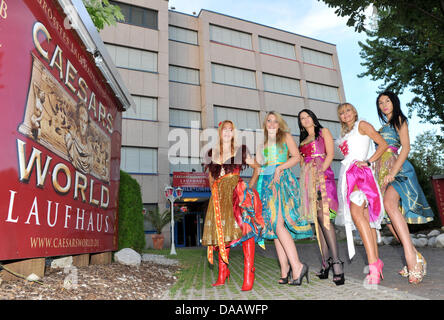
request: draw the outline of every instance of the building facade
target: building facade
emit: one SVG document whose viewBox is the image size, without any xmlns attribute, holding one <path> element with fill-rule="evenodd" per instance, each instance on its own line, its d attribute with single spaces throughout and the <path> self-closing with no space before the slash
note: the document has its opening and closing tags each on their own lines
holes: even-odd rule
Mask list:
<svg viewBox="0 0 444 320">
<path fill-rule="evenodd" d="M 312 110 L 335 137 L 339 137 L 340 127 L 337 117 L 337 104 L 345 101 L 344 89 L 335 45 L 322 41 L 211 11 L 202 10 L 196 15 L 180 13 L 168 8 L 167 0 L 118 0 L 111 3 L 119 5 L 126 21 L 105 29 L 100 33 L 122 77 L 134 99 L 136 107 L 123 113 L 122 161 L 121 168 L 132 175 L 141 185 L 144 207 L 149 210 L 158 205 L 161 212 L 168 206 L 164 193 L 165 186 L 171 185 L 173 171 L 202 172 L 200 155 L 209 142 L 201 137 L 205 129 L 217 127 L 219 122 L 228 119 L 233 120 L 237 128 L 252 133 L 261 128 L 266 113 L 273 110 L 283 114 L 297 143 L 299 134 L 297 119 L 298 112 L 305 108 Z M 191 190 L 179 201 L 179 206 L 186 212 L 185 217 L 176 227 L 176 239 L 179 246 L 199 246 L 205 212 L 208 201 L 209 190 Z M 181 133 L 188 139 L 187 150 L 175 151 Z M 340 165 L 340 156 L 337 150 L 332 166 L 337 176 Z M 243 175 L 247 180 L 251 172 L 247 170 Z M 165 234 L 169 236 L 169 228 L 164 229 Z M 297 175 L 300 169 L 294 168 Z M 151 240 L 147 237 L 148 246 Z"/>
</svg>

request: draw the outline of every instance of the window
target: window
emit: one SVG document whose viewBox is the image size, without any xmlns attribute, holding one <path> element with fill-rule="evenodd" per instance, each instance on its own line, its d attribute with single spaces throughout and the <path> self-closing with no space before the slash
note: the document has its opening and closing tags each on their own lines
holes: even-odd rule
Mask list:
<svg viewBox="0 0 444 320">
<path fill-rule="evenodd" d="M 250 178 L 253 176 L 254 169 L 248 166 L 248 167 L 241 171 L 240 174 L 241 177 Z"/>
<path fill-rule="evenodd" d="M 285 94 L 297 96 L 301 96 L 300 85 L 299 80 L 269 74 L 263 73 L 264 86 L 264 90 L 266 91 Z"/>
<path fill-rule="evenodd" d="M 235 124 L 236 128 L 240 130 L 249 129 L 260 129 L 261 127 L 259 120 L 259 112 L 241 109 L 228 108 L 219 106 L 214 106 L 214 122 L 216 127 L 219 122 L 226 120 L 231 120 Z"/>
<path fill-rule="evenodd" d="M 322 100 L 330 102 L 339 103 L 339 98 L 338 89 L 339 88 L 335 87 L 309 82 L 307 80 L 308 96 L 309 98 Z"/>
<path fill-rule="evenodd" d="M 198 35 L 197 31 L 187 29 L 174 26 L 170 25 L 169 28 L 169 40 L 179 41 L 182 42 L 197 45 L 198 43 Z"/>
<path fill-rule="evenodd" d="M 153 204 L 145 203 L 143 204 L 144 216 L 143 224 L 144 226 L 144 231 L 150 231 L 155 232 L 155 229 L 147 217 L 149 212 L 156 210 L 158 206 L 157 204 Z"/>
<path fill-rule="evenodd" d="M 179 82 L 196 85 L 199 85 L 199 70 L 183 67 L 169 65 L 169 80 Z"/>
<path fill-rule="evenodd" d="M 136 70 L 143 71 L 153 72 L 157 72 L 157 53 L 144 50 L 125 47 L 108 44 L 105 45 L 112 59 L 116 65 L 118 67 Z"/>
<path fill-rule="evenodd" d="M 194 111 L 190 111 L 170 108 L 169 111 L 170 126 L 184 127 L 189 128 L 193 127 L 195 129 L 196 125 L 191 126 L 191 122 L 198 122 L 198 128 L 201 128 L 201 117 L 200 112 Z"/>
<path fill-rule="evenodd" d="M 340 137 L 341 133 L 341 126 L 339 122 L 327 121 L 323 120 L 319 120 L 320 124 L 324 127 L 329 129 L 333 137 L 333 139 L 337 139 Z"/>
<path fill-rule="evenodd" d="M 298 117 L 296 116 L 281 115 L 286 122 L 290 130 L 291 135 L 295 135 L 299 136 L 300 134 L 300 132 L 298 122 Z"/>
<path fill-rule="evenodd" d="M 119 6 L 124 17 L 124 22 L 129 24 L 148 28 L 153 29 L 158 29 L 158 12 L 154 10 L 149 9 L 126 4 L 113 1 L 110 1 L 110 4 Z"/>
<path fill-rule="evenodd" d="M 150 120 L 157 121 L 157 98 L 153 98 L 149 97 L 133 95 L 132 97 L 135 103 L 135 108 L 129 108 L 127 111 L 123 112 L 123 118 L 129 119 Z"/>
<path fill-rule="evenodd" d="M 213 25 L 210 25 L 210 40 L 227 44 L 233 46 L 242 48 L 252 50 L 252 43 L 251 34 L 234 30 Z"/>
<path fill-rule="evenodd" d="M 216 83 L 231 85 L 247 88 L 256 89 L 256 84 L 255 71 L 237 68 L 213 63 L 212 66 L 212 81 Z"/>
<path fill-rule="evenodd" d="M 339 177 L 341 165 L 341 160 L 333 160 L 330 166 L 331 166 L 331 168 L 334 173 L 335 179 L 338 179 Z"/>
<path fill-rule="evenodd" d="M 132 174 L 157 174 L 157 149 L 150 148 L 136 147 L 122 146 L 121 151 L 121 168 L 122 170 Z"/>
<path fill-rule="evenodd" d="M 273 55 L 290 59 L 296 59 L 295 51 L 294 49 L 294 45 L 283 42 L 262 37 L 259 37 L 259 46 L 260 52 Z"/>
<path fill-rule="evenodd" d="M 310 49 L 302 47 L 302 57 L 304 62 L 329 68 L 333 68 L 333 62 L 332 55 L 327 53 L 325 53 Z"/>
<path fill-rule="evenodd" d="M 203 172 L 203 168 L 202 165 L 203 161 L 199 158 L 189 157 L 177 157 L 171 156 L 169 157 L 170 165 L 170 174 L 173 174 L 173 172 L 193 172 L 193 170 L 196 172 Z"/>
</svg>

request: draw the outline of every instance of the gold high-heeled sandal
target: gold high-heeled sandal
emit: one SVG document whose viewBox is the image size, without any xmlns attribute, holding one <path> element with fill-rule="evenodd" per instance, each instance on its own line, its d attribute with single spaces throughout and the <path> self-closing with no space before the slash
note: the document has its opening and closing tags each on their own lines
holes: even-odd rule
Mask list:
<svg viewBox="0 0 444 320">
<path fill-rule="evenodd" d="M 407 277 L 409 276 L 409 272 L 407 266 L 403 266 L 403 268 L 397 273 L 403 277 Z"/>
<path fill-rule="evenodd" d="M 409 279 L 409 283 L 414 284 L 419 284 L 423 279 L 426 274 L 427 263 L 425 259 L 422 255 L 421 253 L 417 252 L 416 255 L 416 259 L 417 263 L 414 268 L 414 270 L 409 271 L 408 274 Z M 420 265 L 422 269 L 418 270 L 418 269 L 418 265 Z"/>
</svg>

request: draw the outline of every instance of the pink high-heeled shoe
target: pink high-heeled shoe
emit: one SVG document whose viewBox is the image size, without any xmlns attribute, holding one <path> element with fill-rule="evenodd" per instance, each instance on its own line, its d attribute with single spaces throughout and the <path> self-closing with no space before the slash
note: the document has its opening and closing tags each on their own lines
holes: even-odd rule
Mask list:
<svg viewBox="0 0 444 320">
<path fill-rule="evenodd" d="M 384 265 L 381 259 L 378 259 L 377 261 L 371 264 L 369 264 L 369 273 L 366 277 L 365 279 L 368 285 L 376 284 L 380 284 L 381 279 L 383 279 L 383 275 L 382 270 Z"/>
<path fill-rule="evenodd" d="M 378 258 L 377 263 L 379 263 L 379 272 L 382 280 L 384 279 L 382 271 L 384 266 L 384 264 L 382 260 L 380 258 L 379 260 Z"/>
</svg>

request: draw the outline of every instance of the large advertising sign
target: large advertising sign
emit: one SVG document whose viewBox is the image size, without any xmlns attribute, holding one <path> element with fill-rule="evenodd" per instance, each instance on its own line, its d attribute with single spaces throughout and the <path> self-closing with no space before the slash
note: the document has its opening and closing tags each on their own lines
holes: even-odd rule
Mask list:
<svg viewBox="0 0 444 320">
<path fill-rule="evenodd" d="M 66 22 L 66 16 L 57 1 L 43 0 L 0 0 L 0 101 L 1 105 L 0 126 L 1 151 L 0 160 L 0 260 L 16 259 L 109 251 L 117 249 L 117 218 L 121 133 L 121 106 L 94 61 L 92 55 L 86 51 L 85 46 L 75 31 Z"/>
</svg>

